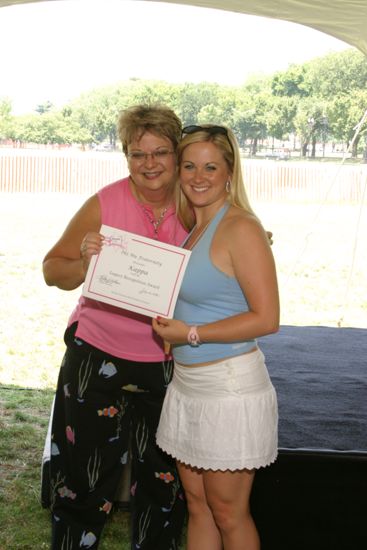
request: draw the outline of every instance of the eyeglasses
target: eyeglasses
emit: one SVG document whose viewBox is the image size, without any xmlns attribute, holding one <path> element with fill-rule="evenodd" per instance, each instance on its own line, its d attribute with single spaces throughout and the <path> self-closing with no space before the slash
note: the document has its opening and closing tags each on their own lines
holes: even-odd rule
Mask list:
<svg viewBox="0 0 367 550">
<path fill-rule="evenodd" d="M 151 152 L 135 151 L 127 153 L 127 157 L 132 161 L 140 163 L 146 162 L 149 156 L 154 160 L 159 161 L 163 161 L 167 159 L 169 155 L 174 154 L 174 151 L 166 149 L 161 149 Z"/>
<path fill-rule="evenodd" d="M 221 126 L 210 126 L 206 127 L 195 125 L 191 125 L 186 127 L 182 129 L 182 134 L 192 134 L 200 131 L 204 131 L 210 135 L 220 134 L 225 135 L 228 139 L 228 132 L 226 128 Z"/>
</svg>

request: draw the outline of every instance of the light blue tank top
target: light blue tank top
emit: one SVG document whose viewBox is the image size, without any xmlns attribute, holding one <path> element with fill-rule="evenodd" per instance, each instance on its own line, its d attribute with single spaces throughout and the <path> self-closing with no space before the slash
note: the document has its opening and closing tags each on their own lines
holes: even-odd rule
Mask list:
<svg viewBox="0 0 367 550">
<path fill-rule="evenodd" d="M 214 234 L 219 223 L 230 206 L 226 203 L 217 213 L 200 239 L 193 249 L 190 258 L 183 280 L 175 310 L 174 318 L 181 320 L 190 325 L 198 326 L 223 319 L 249 310 L 247 301 L 240 286 L 235 278 L 227 275 L 214 266 L 210 258 L 210 247 Z M 254 347 L 255 339 L 225 343 L 203 343 L 197 347 L 192 347 L 188 344 L 173 345 L 173 356 L 178 363 L 191 364 L 216 360 L 245 353 Z"/>
</svg>

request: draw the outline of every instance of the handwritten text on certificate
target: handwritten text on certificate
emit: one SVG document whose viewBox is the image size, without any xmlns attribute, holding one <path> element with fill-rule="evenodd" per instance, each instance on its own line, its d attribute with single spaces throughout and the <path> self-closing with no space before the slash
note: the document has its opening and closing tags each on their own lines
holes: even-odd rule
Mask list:
<svg viewBox="0 0 367 550">
<path fill-rule="evenodd" d="M 104 225 L 102 225 L 100 232 L 105 237 L 102 249 L 98 256 L 93 256 L 90 263 L 83 288 L 84 296 L 151 317 L 159 316 L 172 317 L 183 277 L 191 252 L 181 248 Z"/>
</svg>

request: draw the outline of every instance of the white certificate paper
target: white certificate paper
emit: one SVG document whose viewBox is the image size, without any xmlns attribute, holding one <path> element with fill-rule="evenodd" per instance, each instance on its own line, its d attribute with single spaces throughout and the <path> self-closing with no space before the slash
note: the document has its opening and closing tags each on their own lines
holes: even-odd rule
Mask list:
<svg viewBox="0 0 367 550">
<path fill-rule="evenodd" d="M 101 253 L 92 257 L 87 273 L 82 292 L 84 296 L 151 317 L 161 316 L 169 318 L 173 316 L 178 294 L 191 252 L 182 248 L 144 237 L 108 226 L 102 225 L 100 232 L 105 238 Z"/>
</svg>

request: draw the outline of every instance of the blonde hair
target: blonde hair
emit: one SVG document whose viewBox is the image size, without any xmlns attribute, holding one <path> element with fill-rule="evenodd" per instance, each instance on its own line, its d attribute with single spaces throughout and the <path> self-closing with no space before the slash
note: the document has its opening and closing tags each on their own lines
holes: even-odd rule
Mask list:
<svg viewBox="0 0 367 550">
<path fill-rule="evenodd" d="M 182 125 L 180 120 L 171 108 L 158 104 L 141 104 L 127 108 L 120 113 L 117 125 L 118 134 L 122 144 L 123 151 L 126 155 L 128 150 L 128 146 L 135 138 L 140 139 L 144 133 L 148 131 L 157 135 L 166 137 L 170 140 L 175 151 L 182 135 Z"/>
<path fill-rule="evenodd" d="M 183 153 L 187 146 L 194 143 L 211 142 L 221 151 L 231 174 L 231 180 L 227 199 L 229 203 L 255 215 L 250 203 L 246 192 L 242 173 L 240 153 L 238 143 L 232 131 L 228 128 L 222 127 L 227 133 L 215 132 L 215 125 L 207 124 L 200 126 L 198 130 L 187 134 L 183 137 L 177 148 L 178 165 L 180 166 L 182 159 Z M 176 194 L 177 214 L 181 222 L 186 228 L 191 229 L 195 223 L 194 213 L 179 185 L 178 185 Z"/>
</svg>

